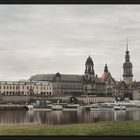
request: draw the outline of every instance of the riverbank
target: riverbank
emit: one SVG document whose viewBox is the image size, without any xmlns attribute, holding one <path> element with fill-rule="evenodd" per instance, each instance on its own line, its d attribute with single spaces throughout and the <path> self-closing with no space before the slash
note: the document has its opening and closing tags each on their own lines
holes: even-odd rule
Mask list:
<svg viewBox="0 0 140 140">
<path fill-rule="evenodd" d="M 54 136 L 52 135 L 63 136 L 72 136 L 76 135 L 83 136 L 110 136 L 108 135 L 115 136 L 131 136 L 140 135 L 140 121 L 112 121 L 108 122 L 102 122 L 92 123 L 76 124 L 58 125 L 51 125 L 33 124 L 15 125 L 0 125 L 0 133 L 1 137 L 3 135 L 9 136 L 10 135 L 17 135 L 21 136 L 26 135 L 30 136 L 37 135 L 43 136 L 44 135 L 49 135 Z"/>
</svg>

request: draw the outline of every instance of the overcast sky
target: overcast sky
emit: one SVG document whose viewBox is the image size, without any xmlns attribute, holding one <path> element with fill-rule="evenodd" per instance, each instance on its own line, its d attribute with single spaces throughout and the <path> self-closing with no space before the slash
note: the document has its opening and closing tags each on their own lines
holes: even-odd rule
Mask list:
<svg viewBox="0 0 140 140">
<path fill-rule="evenodd" d="M 66 74 L 84 74 L 85 66 L 85 62 L 90 53 L 90 55 L 94 62 L 94 69 L 96 74 L 100 77 L 103 73 L 105 64 L 107 63 L 109 70 L 114 78 L 118 80 L 122 79 L 122 73 L 123 71 L 122 66 L 124 61 L 126 46 L 126 40 L 128 37 L 129 43 L 129 49 L 131 57 L 131 61 L 133 64 L 133 72 L 135 81 L 140 81 L 140 10 L 140 5 L 0 5 L 0 81 L 11 80 L 28 79 L 35 74 L 43 74 L 60 72 Z"/>
</svg>

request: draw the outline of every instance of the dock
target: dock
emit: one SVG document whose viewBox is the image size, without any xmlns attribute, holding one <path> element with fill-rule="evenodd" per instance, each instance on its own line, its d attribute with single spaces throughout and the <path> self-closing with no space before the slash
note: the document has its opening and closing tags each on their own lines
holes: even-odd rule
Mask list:
<svg viewBox="0 0 140 140">
<path fill-rule="evenodd" d="M 4 104 L 0 105 L 0 110 L 29 110 L 28 106 L 26 105 L 17 105 L 9 104 L 11 105 L 7 104 Z"/>
</svg>

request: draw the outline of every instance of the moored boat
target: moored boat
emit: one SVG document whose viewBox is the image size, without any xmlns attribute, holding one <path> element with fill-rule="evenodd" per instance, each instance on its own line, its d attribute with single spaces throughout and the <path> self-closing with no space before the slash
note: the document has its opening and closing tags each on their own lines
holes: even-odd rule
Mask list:
<svg viewBox="0 0 140 140">
<path fill-rule="evenodd" d="M 93 106 L 95 107 L 90 107 L 90 111 L 96 111 L 100 110 L 100 107 L 98 106 Z"/>
<path fill-rule="evenodd" d="M 113 108 L 115 110 L 126 110 L 126 106 L 120 105 L 114 105 Z"/>
<path fill-rule="evenodd" d="M 63 108 L 63 106 L 56 104 L 57 105 L 52 105 L 52 110 L 62 110 Z"/>
</svg>

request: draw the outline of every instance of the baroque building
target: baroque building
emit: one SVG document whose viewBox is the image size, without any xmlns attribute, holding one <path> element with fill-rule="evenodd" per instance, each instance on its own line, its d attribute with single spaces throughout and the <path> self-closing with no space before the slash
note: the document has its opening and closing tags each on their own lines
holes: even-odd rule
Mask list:
<svg viewBox="0 0 140 140">
<path fill-rule="evenodd" d="M 93 95 L 98 97 L 103 96 L 113 96 L 115 90 L 113 89 L 115 85 L 115 81 L 108 70 L 107 65 L 105 65 L 105 68 L 104 73 L 102 77 L 98 77 L 96 73 L 95 75 L 94 68 L 94 64 L 92 58 L 89 56 L 86 61 L 85 66 L 85 71 L 84 75 L 68 74 L 60 74 L 59 72 L 55 74 L 41 74 L 35 75 L 30 78 L 31 81 L 47 81 L 52 83 L 53 87 L 53 95 L 71 95 L 75 96 L 86 95 Z"/>
<path fill-rule="evenodd" d="M 127 48 L 125 56 L 125 61 L 123 65 L 123 79 L 126 84 L 129 85 L 133 83 L 133 77 L 132 70 L 133 66 L 131 62 L 130 61 L 130 57 L 128 49 L 128 42 L 127 44 Z"/>
<path fill-rule="evenodd" d="M 133 98 L 132 93 L 132 91 L 133 77 L 132 70 L 133 66 L 131 62 L 130 61 L 130 56 L 128 48 L 128 43 L 127 43 L 125 55 L 125 62 L 123 64 L 123 81 L 118 82 L 117 86 L 118 94 L 115 96 L 117 96 L 121 99 L 119 100 L 123 100 L 127 98 L 127 99 L 131 99 Z"/>
<path fill-rule="evenodd" d="M 30 94 L 39 95 L 37 94 L 44 95 L 53 95 L 53 90 L 52 83 L 51 83 L 47 81 L 39 81 L 41 82 L 35 81 L 1 81 L 0 84 L 0 93 L 3 95 L 10 95 L 8 96 L 17 95 L 21 96 L 24 95 L 32 95 Z"/>
<path fill-rule="evenodd" d="M 121 81 L 117 82 L 116 86 L 117 94 L 116 96 L 120 98 L 120 100 L 140 100 L 140 82 L 133 81 L 133 75 L 132 70 L 133 66 L 131 62 L 130 61 L 130 56 L 128 48 L 128 41 L 127 43 L 125 55 L 125 62 L 123 64 L 123 81 Z"/>
</svg>

